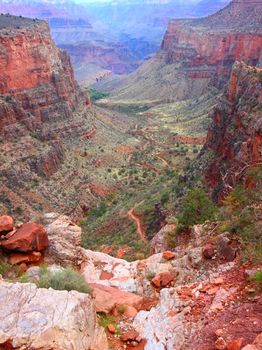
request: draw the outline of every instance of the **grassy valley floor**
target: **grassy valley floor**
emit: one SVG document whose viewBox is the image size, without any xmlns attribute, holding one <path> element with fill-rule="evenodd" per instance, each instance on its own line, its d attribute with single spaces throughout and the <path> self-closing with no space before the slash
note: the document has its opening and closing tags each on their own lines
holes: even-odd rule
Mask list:
<svg viewBox="0 0 262 350">
<path fill-rule="evenodd" d="M 153 106 L 149 103 L 128 103 L 128 101 L 113 101 L 107 97 L 96 102 L 101 114 L 112 113 L 122 120 L 128 120 L 128 126 L 126 141 L 117 145 L 117 152 L 123 155 L 127 162 L 121 166 L 117 163 L 108 167 L 106 177 L 108 183 L 114 182 L 115 191 L 106 196 L 88 212 L 86 216 L 80 223 L 84 231 L 82 245 L 89 249 L 103 251 L 110 254 L 130 260 L 143 258 L 149 255 L 150 249 L 149 242 L 161 227 L 161 211 L 166 216 L 172 216 L 175 209 L 175 204 L 183 194 L 186 188 L 199 180 L 193 175 L 185 180 L 183 176 L 199 153 L 205 141 L 205 137 L 208 124 L 208 113 L 216 103 L 217 97 L 210 93 L 198 99 Z M 139 229 L 145 234 L 145 239 L 139 235 Z"/>
</svg>

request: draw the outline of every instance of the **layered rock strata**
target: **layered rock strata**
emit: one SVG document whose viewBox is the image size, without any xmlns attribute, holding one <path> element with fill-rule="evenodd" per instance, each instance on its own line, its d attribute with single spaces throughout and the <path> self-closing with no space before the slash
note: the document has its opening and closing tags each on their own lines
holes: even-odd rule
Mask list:
<svg viewBox="0 0 262 350">
<path fill-rule="evenodd" d="M 248 173 L 252 170 L 261 167 L 262 159 L 262 118 L 261 107 L 262 105 L 261 70 L 247 65 L 243 63 L 236 63 L 232 72 L 227 92 L 212 114 L 212 122 L 209 129 L 207 139 L 205 146 L 205 154 L 210 158 L 209 165 L 205 171 L 205 177 L 208 184 L 212 189 L 214 199 L 219 200 L 229 193 L 238 181 L 243 181 L 248 187 L 250 180 Z"/>
</svg>

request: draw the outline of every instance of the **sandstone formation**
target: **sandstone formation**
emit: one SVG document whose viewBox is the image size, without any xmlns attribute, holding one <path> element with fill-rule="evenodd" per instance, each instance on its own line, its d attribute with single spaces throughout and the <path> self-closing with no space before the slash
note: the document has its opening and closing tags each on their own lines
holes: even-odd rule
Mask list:
<svg viewBox="0 0 262 350">
<path fill-rule="evenodd" d="M 59 50 L 55 45 L 50 35 L 50 31 L 46 22 L 1 15 L 0 22 L 1 65 L 0 66 L 2 73 L 0 83 L 0 94 L 2 99 L 11 102 L 11 108 L 7 111 L 8 106 L 1 102 L 1 115 L 6 115 L 5 118 L 1 118 L 0 131 L 2 135 L 12 134 L 13 125 L 17 122 L 21 123 L 32 130 L 49 120 L 54 121 L 63 114 L 63 118 L 69 118 L 72 113 L 76 108 L 80 100 L 84 98 L 86 104 L 89 104 L 88 97 L 84 95 L 78 87 L 74 79 L 72 67 L 68 56 L 65 51 Z M 21 109 L 21 113 L 25 113 L 25 115 L 21 115 L 21 119 L 14 112 L 12 108 Z M 41 44 L 41 50 L 37 49 Z"/>
<path fill-rule="evenodd" d="M 261 69 L 257 69 L 240 62 L 235 64 L 228 85 L 228 90 L 226 95 L 220 102 L 212 114 L 212 122 L 209 129 L 205 149 L 206 154 L 212 152 L 212 158 L 205 172 L 205 176 L 208 184 L 212 189 L 214 199 L 220 201 L 235 185 L 238 181 L 242 181 L 249 185 L 249 180 L 246 172 L 261 165 L 262 158 L 261 154 L 262 144 L 262 119 L 261 108 L 262 100 L 261 77 Z"/>
<path fill-rule="evenodd" d="M 0 282 L 0 304 L 1 308 L 0 323 L 0 349 L 22 349 L 26 348 L 32 350 L 84 350 L 88 349 L 97 350 L 104 350 L 108 349 L 106 337 L 104 331 L 97 324 L 96 316 L 93 304 L 90 296 L 73 291 L 57 291 L 50 289 L 39 289 L 33 284 L 25 284 Z"/>
<path fill-rule="evenodd" d="M 47 233 L 43 226 L 35 223 L 25 223 L 14 232 L 10 237 L 6 236 L 1 242 L 1 246 L 8 251 L 15 251 L 19 252 L 26 253 L 34 251 L 38 251 L 39 252 L 44 250 L 48 245 L 48 238 Z"/>
</svg>

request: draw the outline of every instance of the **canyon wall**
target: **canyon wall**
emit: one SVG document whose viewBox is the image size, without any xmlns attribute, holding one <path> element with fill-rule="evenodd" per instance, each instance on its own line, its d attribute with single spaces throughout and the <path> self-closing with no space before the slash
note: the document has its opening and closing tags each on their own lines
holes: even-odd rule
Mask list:
<svg viewBox="0 0 262 350">
<path fill-rule="evenodd" d="M 250 170 L 261 167 L 262 161 L 262 90 L 261 86 L 262 78 L 262 70 L 247 65 L 242 62 L 239 62 L 234 65 L 228 85 L 227 93 L 218 104 L 211 116 L 212 120 L 208 133 L 206 143 L 204 148 L 206 156 L 211 159 L 208 166 L 205 171 L 205 178 L 212 191 L 214 199 L 220 201 L 227 195 L 237 182 L 242 181 L 248 186 L 252 184 L 252 178 L 249 177 Z"/>
<path fill-rule="evenodd" d="M 171 20 L 161 46 L 163 56 L 167 64 L 182 62 L 182 68 L 188 79 L 204 79 L 208 81 L 204 86 L 206 89 L 207 84 L 211 82 L 214 86 L 222 87 L 227 79 L 229 78 L 232 66 L 236 60 L 241 60 L 254 66 L 262 64 L 262 30 L 261 26 L 262 6 L 262 0 L 244 1 L 235 0 L 222 10 L 213 15 L 202 19 L 188 20 Z"/>
<path fill-rule="evenodd" d="M 262 9 L 262 0 L 244 1 L 234 0 L 227 6 L 213 15 L 204 18 L 190 19 L 175 19 L 170 21 L 162 42 L 161 49 L 156 56 L 142 65 L 139 69 L 123 79 L 105 80 L 99 83 L 96 87 L 106 91 L 113 90 L 113 98 L 118 99 L 151 100 L 163 103 L 199 97 L 206 93 L 211 91 L 216 94 L 223 89 L 229 78 L 233 64 L 237 60 L 241 60 L 253 66 L 262 66 L 262 29 L 261 25 Z"/>
<path fill-rule="evenodd" d="M 59 118 L 69 118 L 76 109 L 80 102 L 86 105 L 90 104 L 88 96 L 83 93 L 74 79 L 73 70 L 69 57 L 66 52 L 57 48 L 51 37 L 48 25 L 45 21 L 33 20 L 1 15 L 0 22 L 0 69 L 2 73 L 0 79 L 0 94 L 1 98 L 0 109 L 1 118 L 0 123 L 0 133 L 12 133 L 12 126 L 17 120 L 26 124 L 35 129 L 40 125 L 51 119 L 53 121 Z"/>
</svg>

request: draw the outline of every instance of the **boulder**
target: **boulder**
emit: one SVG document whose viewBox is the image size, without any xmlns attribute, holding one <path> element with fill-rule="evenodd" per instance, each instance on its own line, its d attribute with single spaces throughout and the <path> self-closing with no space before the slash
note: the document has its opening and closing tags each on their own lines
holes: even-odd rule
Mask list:
<svg viewBox="0 0 262 350">
<path fill-rule="evenodd" d="M 114 325 L 113 324 L 109 324 L 107 327 L 108 330 L 111 334 L 115 334 L 116 333 L 116 329 Z"/>
<path fill-rule="evenodd" d="M 167 260 L 171 260 L 175 258 L 175 253 L 171 251 L 165 251 L 163 254 L 163 258 Z"/>
<path fill-rule="evenodd" d="M 204 247 L 203 248 L 202 253 L 205 258 L 208 259 L 212 259 L 215 254 L 214 248 L 212 244 L 208 244 Z"/>
<path fill-rule="evenodd" d="M 242 338 L 238 338 L 240 339 L 236 339 L 228 343 L 226 347 L 226 350 L 241 350 L 244 339 Z"/>
<path fill-rule="evenodd" d="M 23 263 L 30 263 L 37 262 L 41 259 L 42 255 L 41 252 L 33 252 L 28 254 L 16 253 L 11 253 L 9 256 L 9 262 L 13 265 L 15 265 Z"/>
<path fill-rule="evenodd" d="M 11 216 L 3 215 L 5 216 L 0 216 L 0 235 L 4 235 L 13 229 L 13 223 L 14 225 L 13 218 Z"/>
<path fill-rule="evenodd" d="M 163 288 L 169 285 L 175 278 L 174 274 L 169 271 L 164 271 L 162 272 L 161 272 L 153 278 L 151 282 L 155 287 L 159 288 Z"/>
<path fill-rule="evenodd" d="M 7 239 L 2 241 L 1 244 L 3 248 L 9 251 L 28 252 L 37 251 L 41 251 L 45 249 L 48 245 L 48 238 L 47 233 L 43 226 L 35 223 L 26 223 L 21 226 L 11 237 Z"/>
<path fill-rule="evenodd" d="M 121 336 L 121 340 L 124 342 L 136 340 L 139 337 L 139 333 L 135 330 L 128 330 L 130 331 L 123 332 Z"/>
<path fill-rule="evenodd" d="M 64 266 L 72 265 L 74 266 L 78 265 L 81 261 L 82 257 L 80 244 L 81 240 L 82 229 L 78 226 L 73 223 L 67 216 L 61 215 L 54 213 L 48 213 L 50 214 L 45 214 L 44 219 L 45 226 L 48 236 L 49 241 L 49 245 L 45 255 L 45 259 L 48 263 L 53 264 L 58 264 Z"/>
<path fill-rule="evenodd" d="M 93 303 L 91 297 L 86 294 L 79 293 L 75 291 L 57 291 L 50 289 L 39 289 L 33 284 L 28 283 L 26 284 L 0 282 L 0 346 L 9 342 L 11 350 L 13 348 L 20 350 L 25 349 L 32 350 L 84 350 L 88 349 L 97 350 L 107 350 L 108 346 L 104 330 L 98 325 Z"/>
<path fill-rule="evenodd" d="M 230 244 L 230 239 L 224 234 L 223 234 L 219 236 L 217 240 L 217 247 L 218 253 L 220 257 L 228 262 L 232 262 L 235 259 L 236 255 L 236 249 L 232 248 Z"/>
<path fill-rule="evenodd" d="M 168 234 L 173 232 L 175 229 L 176 225 L 172 224 L 167 224 L 169 225 L 165 225 L 153 238 L 151 242 L 151 249 L 153 253 L 159 253 L 163 252 L 168 249 L 168 242 L 167 238 Z"/>
<path fill-rule="evenodd" d="M 103 285 L 90 283 L 92 284 L 89 284 L 93 291 L 92 293 L 96 310 L 98 312 L 110 313 L 118 305 L 126 305 L 131 306 L 138 310 L 142 307 L 143 298 L 133 293 L 123 291 L 118 289 L 119 288 L 105 286 Z"/>
</svg>

